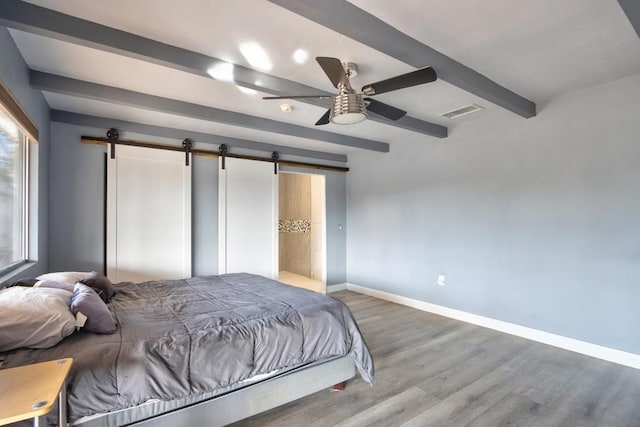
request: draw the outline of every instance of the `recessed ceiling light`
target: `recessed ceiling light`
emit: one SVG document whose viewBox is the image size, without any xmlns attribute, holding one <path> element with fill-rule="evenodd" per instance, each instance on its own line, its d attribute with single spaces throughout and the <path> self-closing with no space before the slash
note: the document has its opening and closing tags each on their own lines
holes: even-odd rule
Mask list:
<svg viewBox="0 0 640 427">
<path fill-rule="evenodd" d="M 283 104 L 281 104 L 280 107 L 281 111 L 284 112 L 288 113 L 292 111 L 293 109 L 292 105 L 285 103 Z"/>
<path fill-rule="evenodd" d="M 236 87 L 243 93 L 250 95 L 254 95 L 257 94 L 257 91 L 253 89 L 237 85 Z"/>
<path fill-rule="evenodd" d="M 309 56 L 308 52 L 306 50 L 302 49 L 297 49 L 293 54 L 292 56 L 294 61 L 299 64 L 304 64 L 307 60 Z"/>
<path fill-rule="evenodd" d="M 234 66 L 232 63 L 224 62 L 219 62 L 206 71 L 215 79 L 221 81 L 230 82 L 234 82 Z"/>
<path fill-rule="evenodd" d="M 246 43 L 241 45 L 240 45 L 239 49 L 249 64 L 258 69 L 264 71 L 270 71 L 273 66 L 265 50 L 261 46 L 256 43 Z"/>
</svg>

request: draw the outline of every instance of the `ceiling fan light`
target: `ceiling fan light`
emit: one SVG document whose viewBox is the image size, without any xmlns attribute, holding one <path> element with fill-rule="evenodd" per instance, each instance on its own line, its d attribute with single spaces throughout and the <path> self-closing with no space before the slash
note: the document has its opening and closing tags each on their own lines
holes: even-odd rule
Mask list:
<svg viewBox="0 0 640 427">
<path fill-rule="evenodd" d="M 335 97 L 331 111 L 330 122 L 337 124 L 353 124 L 361 122 L 367 118 L 367 114 L 364 100 L 361 94 L 350 94 L 341 94 Z"/>
<path fill-rule="evenodd" d="M 358 123 L 364 121 L 367 117 L 367 115 L 363 113 L 355 113 L 342 113 L 338 115 L 334 115 L 329 119 L 332 123 L 344 125 Z"/>
</svg>

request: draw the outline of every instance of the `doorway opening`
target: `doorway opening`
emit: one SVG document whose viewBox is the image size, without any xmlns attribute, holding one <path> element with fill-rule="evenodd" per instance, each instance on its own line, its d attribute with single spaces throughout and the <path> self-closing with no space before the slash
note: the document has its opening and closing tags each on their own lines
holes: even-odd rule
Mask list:
<svg viewBox="0 0 640 427">
<path fill-rule="evenodd" d="M 279 217 L 278 223 L 279 247 L 279 271 L 278 280 L 284 283 L 304 288 L 321 293 L 325 293 L 326 285 L 326 253 L 325 220 L 326 216 L 325 199 L 325 175 L 320 175 L 285 172 L 280 171 L 279 175 L 278 204 Z"/>
</svg>

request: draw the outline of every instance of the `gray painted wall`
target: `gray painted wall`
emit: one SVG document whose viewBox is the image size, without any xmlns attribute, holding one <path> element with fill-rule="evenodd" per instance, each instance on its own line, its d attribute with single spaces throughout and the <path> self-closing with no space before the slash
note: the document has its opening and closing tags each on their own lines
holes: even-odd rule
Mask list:
<svg viewBox="0 0 640 427">
<path fill-rule="evenodd" d="M 50 212 L 49 247 L 51 271 L 94 271 L 103 272 L 104 247 L 104 149 L 97 145 L 80 144 L 79 136 L 84 133 L 95 133 L 95 129 L 63 125 L 52 122 L 51 127 L 52 146 L 50 152 Z"/>
<path fill-rule="evenodd" d="M 103 229 L 104 219 L 104 154 L 107 149 L 99 145 L 81 144 L 81 135 L 104 136 L 106 129 L 81 126 L 52 122 L 51 127 L 52 140 L 50 186 L 51 228 L 49 244 L 51 253 L 50 267 L 52 271 L 77 270 L 83 271 L 90 270 L 103 271 L 104 245 Z M 218 267 L 218 159 L 197 156 L 193 158 L 192 185 L 192 222 L 192 248 L 193 275 L 217 274 Z M 346 215 L 346 177 L 339 173 L 327 173 L 327 213 L 329 226 L 337 230 L 337 224 L 344 224 Z M 345 254 L 346 246 L 344 231 L 328 235 L 329 256 L 328 261 L 329 284 L 345 282 L 346 278 Z M 177 144 L 182 141 L 143 135 L 121 132 L 121 138 Z M 208 146 L 198 145 L 194 148 L 212 148 Z"/>
<path fill-rule="evenodd" d="M 32 182 L 38 185 L 32 185 L 32 190 L 30 198 L 30 213 L 29 217 L 31 233 L 29 258 L 34 261 L 28 268 L 13 272 L 0 278 L 0 282 L 10 281 L 18 277 L 32 277 L 47 271 L 48 263 L 47 241 L 48 235 L 48 180 L 49 166 L 48 162 L 49 148 L 49 107 L 41 92 L 30 88 L 28 68 L 6 28 L 0 26 L 0 79 L 11 91 L 39 128 L 40 138 L 39 144 L 32 146 L 30 163 Z"/>
<path fill-rule="evenodd" d="M 218 274 L 218 160 L 219 159 L 199 156 L 193 156 L 192 187 L 192 259 L 193 265 L 192 272 L 193 276 Z"/>
<path fill-rule="evenodd" d="M 388 155 L 369 153 L 351 154 L 348 193 L 347 275 L 349 282 L 630 352 L 640 353 L 637 328 L 640 323 L 640 154 L 640 74 L 562 97 L 543 107 L 537 117 L 525 120 L 505 112 L 483 113 L 461 120 L 445 142 L 426 138 L 422 144 L 393 143 Z M 445 274 L 446 286 L 436 285 L 437 274 Z"/>
</svg>

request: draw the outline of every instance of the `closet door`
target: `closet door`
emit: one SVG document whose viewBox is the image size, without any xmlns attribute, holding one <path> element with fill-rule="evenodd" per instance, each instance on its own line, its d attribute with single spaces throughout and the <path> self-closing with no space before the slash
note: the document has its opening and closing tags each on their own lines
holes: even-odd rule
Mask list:
<svg viewBox="0 0 640 427">
<path fill-rule="evenodd" d="M 138 282 L 151 280 L 184 278 L 191 276 L 191 168 L 185 166 L 185 153 L 146 148 L 118 145 L 115 150 L 116 158 L 107 160 L 107 275 L 114 282 L 127 281 Z"/>
<path fill-rule="evenodd" d="M 248 272 L 271 278 L 277 278 L 277 178 L 274 172 L 272 163 L 232 158 L 225 158 L 225 169 L 220 168 L 219 185 L 219 273 Z"/>
</svg>

